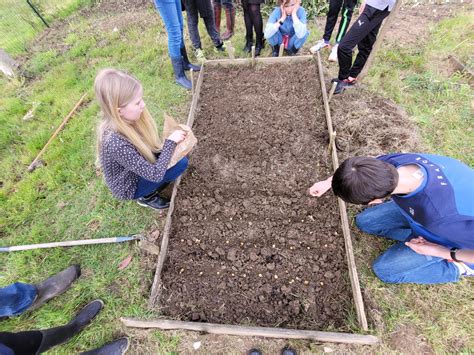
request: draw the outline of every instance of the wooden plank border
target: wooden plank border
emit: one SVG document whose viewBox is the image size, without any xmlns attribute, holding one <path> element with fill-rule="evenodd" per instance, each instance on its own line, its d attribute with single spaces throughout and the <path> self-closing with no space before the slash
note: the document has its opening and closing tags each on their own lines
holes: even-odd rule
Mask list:
<svg viewBox="0 0 474 355">
<path fill-rule="evenodd" d="M 172 216 L 175 205 L 175 200 L 178 188 L 181 181 L 181 177 L 179 177 L 173 187 L 171 199 L 164 227 L 160 251 L 155 271 L 154 279 L 148 303 L 149 308 L 154 308 L 160 296 L 162 288 L 162 283 L 161 274 L 166 258 L 172 222 Z M 200 94 L 201 87 L 203 80 L 205 70 L 205 66 L 202 65 L 193 95 L 190 109 L 187 120 L 187 125 L 192 128 L 194 121 L 195 113 Z"/>
<path fill-rule="evenodd" d="M 141 321 L 131 318 L 121 318 L 122 323 L 127 327 L 142 328 L 156 328 L 164 330 L 183 330 L 204 332 L 212 334 L 263 337 L 289 339 L 307 339 L 320 342 L 347 343 L 350 344 L 373 345 L 377 344 L 380 340 L 376 337 L 371 335 L 364 335 L 347 333 L 329 332 L 280 328 L 260 327 L 254 327 L 234 325 L 226 325 L 211 323 L 190 322 L 162 319 Z"/>
<path fill-rule="evenodd" d="M 171 329 L 180 329 L 206 332 L 216 334 L 255 336 L 277 338 L 308 339 L 316 341 L 373 345 L 378 343 L 379 339 L 375 336 L 346 333 L 327 332 L 281 328 L 249 327 L 234 325 L 224 325 L 208 323 L 187 322 L 162 319 L 143 321 L 130 318 L 121 318 L 122 323 L 129 327 Z M 359 324 L 364 331 L 368 330 L 367 321 L 354 258 L 346 207 L 344 201 L 338 199 L 340 213 L 350 277 L 356 311 Z M 154 308 L 160 296 L 162 288 L 161 272 L 166 258 L 176 195 L 181 178 L 179 178 L 174 187 L 164 229 L 161 247 L 149 300 L 149 307 Z M 331 156 L 334 170 L 339 166 L 335 144 L 335 133 L 333 129 L 320 56 L 317 52 L 317 64 L 330 141 Z M 305 56 L 256 58 L 254 62 L 263 64 L 292 63 L 314 60 L 314 56 L 310 55 Z M 193 127 L 195 115 L 205 71 L 203 65 L 198 78 L 187 121 L 188 126 Z M 205 61 L 205 66 L 214 66 L 251 65 L 253 62 L 252 58 L 226 59 Z"/>
<path fill-rule="evenodd" d="M 348 265 L 355 307 L 359 324 L 363 330 L 367 331 L 368 327 L 366 315 L 357 272 L 354 255 L 348 219 L 346 205 L 342 199 L 338 198 L 338 203 L 339 207 L 344 238 Z M 339 165 L 335 143 L 335 137 L 336 133 L 333 130 L 333 125 L 328 100 L 326 88 L 320 54 L 321 53 L 317 52 L 317 60 L 320 82 L 328 129 L 330 141 L 330 149 L 334 172 L 339 166 Z"/>
</svg>

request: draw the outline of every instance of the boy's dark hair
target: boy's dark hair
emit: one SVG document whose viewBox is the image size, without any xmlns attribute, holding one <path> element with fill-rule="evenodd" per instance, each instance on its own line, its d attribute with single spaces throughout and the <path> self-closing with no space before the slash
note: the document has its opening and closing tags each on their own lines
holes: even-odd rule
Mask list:
<svg viewBox="0 0 474 355">
<path fill-rule="evenodd" d="M 332 188 L 334 193 L 342 199 L 353 204 L 366 204 L 375 199 L 383 198 L 391 194 L 398 184 L 398 172 L 394 166 L 384 161 L 369 157 L 353 157 L 344 161 L 335 172 L 332 181 Z"/>
</svg>

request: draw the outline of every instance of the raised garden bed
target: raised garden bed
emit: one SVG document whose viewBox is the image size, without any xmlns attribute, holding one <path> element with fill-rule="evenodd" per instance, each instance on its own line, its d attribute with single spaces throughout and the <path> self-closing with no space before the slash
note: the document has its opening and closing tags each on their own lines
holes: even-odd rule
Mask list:
<svg viewBox="0 0 474 355">
<path fill-rule="evenodd" d="M 335 156 L 329 149 L 335 142 L 328 140 L 328 115 L 322 102 L 321 83 L 318 79 L 318 67 L 311 57 L 260 60 L 256 65 L 249 60 L 219 61 L 223 68 L 208 64 L 199 77 L 188 124 L 195 122 L 193 129 L 199 141 L 192 156 L 190 169 L 173 192 L 172 204 L 167 218 L 157 270 L 150 300 L 168 318 L 190 321 L 314 330 L 349 331 L 348 319 L 355 313 L 362 329 L 367 327 L 350 241 L 344 204 L 330 194 L 320 199 L 309 198 L 306 190 L 316 179 L 332 173 Z"/>
</svg>

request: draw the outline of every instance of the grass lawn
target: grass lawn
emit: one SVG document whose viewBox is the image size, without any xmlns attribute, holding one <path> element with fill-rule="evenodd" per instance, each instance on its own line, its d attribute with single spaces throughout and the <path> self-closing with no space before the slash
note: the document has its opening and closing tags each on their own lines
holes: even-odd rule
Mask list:
<svg viewBox="0 0 474 355">
<path fill-rule="evenodd" d="M 74 12 L 78 7 L 87 8 L 89 1 L 69 0 L 65 11 L 47 14 L 51 18 L 66 17 L 59 32 L 29 52 L 25 64 L 28 79 L 9 80 L 0 76 L 0 196 L 0 246 L 147 233 L 161 223 L 158 215 L 131 202 L 122 202 L 114 200 L 95 169 L 95 128 L 99 118 L 98 105 L 93 99 L 92 85 L 96 72 L 102 67 L 119 67 L 132 73 L 143 82 L 146 104 L 160 126 L 164 111 L 184 121 L 190 98 L 189 93 L 175 85 L 167 53 L 166 34 L 160 17 L 151 9 L 139 14 L 103 14 L 90 12 Z M 0 287 L 16 281 L 34 283 L 75 263 L 81 263 L 83 274 L 71 290 L 34 312 L 0 322 L 0 331 L 14 331 L 52 327 L 65 323 L 88 301 L 100 297 L 105 303 L 105 308 L 93 324 L 68 343 L 54 349 L 52 353 L 68 354 L 97 347 L 127 332 L 117 319 L 121 316 L 145 318 L 153 316 L 146 306 L 153 271 L 143 268 L 138 249 L 133 243 L 109 245 L 61 248 L 0 254 Z M 452 156 L 474 166 L 474 141 L 472 111 L 472 89 L 462 75 L 449 76 L 439 69 L 448 53 L 472 65 L 473 14 L 460 14 L 454 18 L 441 21 L 431 30 L 428 43 L 424 48 L 384 45 L 367 79 L 370 89 L 394 100 L 408 112 L 420 129 L 427 151 Z M 408 334 L 438 353 L 474 351 L 473 333 L 472 280 L 464 280 L 458 284 L 438 286 L 386 285 L 376 280 L 368 265 L 380 251 L 372 246 L 373 238 L 357 238 L 356 250 L 365 296 L 379 313 L 370 314 L 372 333 L 380 336 L 384 342 L 374 351 L 381 352 L 401 351 L 393 341 L 393 333 Z M 53 132 L 84 92 L 88 92 L 87 102 L 71 120 L 42 157 L 47 165 L 28 174 L 25 170 Z M 158 332 L 149 332 L 144 340 L 150 346 L 149 353 L 171 353 L 178 348 L 179 338 Z M 243 56 L 244 33 L 242 16 L 238 15 L 238 29 L 233 41 L 238 58 Z M 5 38 L 25 46 L 36 34 L 6 32 Z M 213 53 L 210 40 L 201 26 L 201 35 L 209 59 L 223 55 Z M 132 263 L 123 272 L 117 269 L 119 262 L 133 254 Z M 321 30 L 311 23 L 312 31 L 308 44 L 320 38 Z M 33 118 L 24 121 L 23 116 L 34 106 Z M 8 10 L 1 6 L 0 19 L 5 19 Z M 11 50 L 12 54 L 25 54 L 20 50 Z M 270 55 L 268 45 L 263 55 Z"/>
</svg>

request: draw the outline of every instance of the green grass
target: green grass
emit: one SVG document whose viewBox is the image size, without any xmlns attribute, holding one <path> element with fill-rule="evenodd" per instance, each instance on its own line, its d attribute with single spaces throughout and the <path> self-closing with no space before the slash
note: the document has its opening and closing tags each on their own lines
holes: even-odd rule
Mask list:
<svg viewBox="0 0 474 355">
<path fill-rule="evenodd" d="M 0 78 L 1 95 L 0 100 L 0 208 L 0 245 L 9 245 L 117 236 L 148 232 L 159 220 L 155 214 L 132 203 L 114 200 L 95 170 L 95 127 L 99 119 L 98 105 L 93 101 L 92 85 L 96 72 L 102 67 L 118 67 L 131 72 L 142 81 L 148 107 L 160 126 L 164 111 L 184 120 L 190 95 L 174 84 L 171 68 L 167 55 L 166 36 L 159 16 L 151 10 L 143 19 L 143 24 L 124 25 L 116 32 L 100 29 L 111 19 L 68 17 L 67 34 L 51 43 L 47 51 L 31 54 L 26 64 L 29 80 Z M 0 287 L 16 281 L 37 282 L 75 262 L 82 265 L 83 275 L 66 294 L 53 300 L 39 310 L 0 323 L 0 330 L 13 331 L 51 327 L 67 322 L 81 307 L 94 298 L 104 299 L 105 308 L 93 324 L 70 342 L 54 349 L 54 353 L 68 354 L 99 346 L 125 332 L 117 318 L 123 316 L 144 318 L 152 316 L 146 306 L 153 271 L 141 265 L 142 256 L 134 244 L 116 244 L 0 254 Z M 472 91 L 463 76 L 448 77 L 437 69 L 446 53 L 453 53 L 465 62 L 469 61 L 472 45 L 466 38 L 472 38 L 472 16 L 463 15 L 441 22 L 433 31 L 430 41 L 425 48 L 385 47 L 381 52 L 368 78 L 371 89 L 393 99 L 410 113 L 420 128 L 429 151 L 455 156 L 472 165 L 474 161 L 471 105 Z M 468 300 L 472 298 L 472 283 L 464 281 L 456 285 L 434 286 L 387 285 L 379 282 L 373 275 L 367 263 L 382 251 L 374 245 L 374 239 L 364 236 L 356 246 L 357 259 L 366 262 L 361 269 L 363 287 L 382 315 L 382 327 L 374 331 L 385 340 L 402 324 L 412 324 L 438 353 L 472 349 L 472 309 Z M 25 172 L 27 167 L 83 92 L 88 92 L 88 102 L 71 120 L 41 158 L 48 164 L 32 173 Z M 143 340 L 149 352 L 171 353 L 178 348 L 179 338 L 151 331 Z M 237 34 L 232 40 L 238 57 L 244 57 L 242 50 L 244 42 L 242 17 L 237 19 Z M 212 44 L 201 23 L 201 35 L 208 58 L 224 57 L 213 52 Z M 36 34 L 19 33 L 2 38 L 17 41 L 24 47 Z M 65 16 L 89 1 L 69 0 L 68 10 L 59 14 Z M 130 254 L 134 257 L 129 267 L 121 272 L 117 270 L 118 263 Z M 309 44 L 319 38 L 321 32 L 312 26 Z M 35 105 L 34 117 L 26 122 L 22 118 Z M 390 351 L 391 347 L 384 343 L 378 351 Z M 263 55 L 270 55 L 270 49 L 267 45 Z M 53 19 L 54 14 L 45 8 L 45 12 Z M 1 7 L 0 18 L 6 13 Z"/>
</svg>

